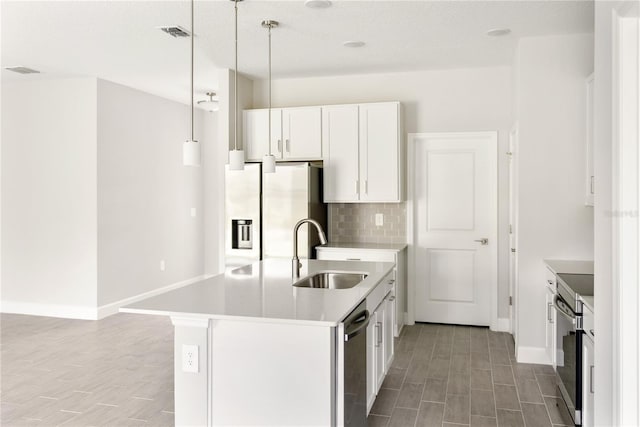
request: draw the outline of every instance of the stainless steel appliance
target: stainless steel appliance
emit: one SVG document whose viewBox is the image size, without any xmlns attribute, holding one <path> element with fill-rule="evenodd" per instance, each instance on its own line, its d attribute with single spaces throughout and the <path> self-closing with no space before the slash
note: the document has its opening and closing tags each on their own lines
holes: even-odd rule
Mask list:
<svg viewBox="0 0 640 427">
<path fill-rule="evenodd" d="M 339 336 L 339 340 L 344 338 L 344 427 L 358 427 L 367 425 L 366 402 L 366 382 L 367 378 L 366 353 L 366 330 L 371 316 L 366 309 L 366 299 L 344 320 L 344 336 Z"/>
<path fill-rule="evenodd" d="M 311 162 L 277 163 L 275 173 L 262 173 L 260 163 L 247 163 L 244 171 L 234 171 L 226 170 L 225 195 L 225 263 L 227 267 L 235 267 L 245 265 L 261 259 L 293 257 L 293 229 L 297 222 L 304 218 L 315 219 L 325 230 L 327 215 L 322 193 L 322 164 Z M 315 248 L 320 242 L 317 234 L 306 225 L 299 233 L 299 258 L 315 258 Z"/>
<path fill-rule="evenodd" d="M 583 305 L 579 296 L 593 296 L 593 275 L 577 274 L 558 274 L 557 287 L 557 294 L 554 301 L 554 307 L 558 314 L 556 322 L 557 352 L 556 373 L 559 395 L 565 403 L 576 426 L 582 425 L 582 388 L 583 384 L 582 371 L 583 312 Z"/>
</svg>

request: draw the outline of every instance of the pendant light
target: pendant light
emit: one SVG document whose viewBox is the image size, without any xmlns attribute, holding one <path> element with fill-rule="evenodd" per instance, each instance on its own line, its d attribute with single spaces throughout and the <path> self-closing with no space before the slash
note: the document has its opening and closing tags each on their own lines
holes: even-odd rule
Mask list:
<svg viewBox="0 0 640 427">
<path fill-rule="evenodd" d="M 200 166 L 200 157 L 201 150 L 200 143 L 194 139 L 194 0 L 191 0 L 191 35 L 190 33 L 191 51 L 190 78 L 190 130 L 191 132 L 190 139 L 183 143 L 183 164 L 186 166 Z"/>
<path fill-rule="evenodd" d="M 268 110 L 268 137 L 267 135 L 268 154 L 265 154 L 263 158 L 263 173 L 275 173 L 276 158 L 271 152 L 271 124 L 272 102 L 272 78 L 271 71 L 272 73 L 271 58 L 271 30 L 279 25 L 278 21 L 270 20 L 264 20 L 261 24 L 263 27 L 268 29 L 268 41 L 269 45 L 268 64 L 268 79 L 269 83 L 268 90 L 269 105 Z"/>
<path fill-rule="evenodd" d="M 238 10 L 237 5 L 240 0 L 230 0 L 234 2 L 235 24 L 235 57 L 234 80 L 234 96 L 235 100 L 234 105 L 234 112 L 235 116 L 234 121 L 234 149 L 229 151 L 229 170 L 244 170 L 244 150 L 238 150 L 238 74 Z"/>
</svg>

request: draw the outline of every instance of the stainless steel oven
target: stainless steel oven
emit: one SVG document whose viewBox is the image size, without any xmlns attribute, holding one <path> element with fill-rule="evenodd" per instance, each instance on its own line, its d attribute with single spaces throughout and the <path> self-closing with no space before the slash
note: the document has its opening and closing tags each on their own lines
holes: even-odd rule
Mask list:
<svg viewBox="0 0 640 427">
<path fill-rule="evenodd" d="M 573 420 L 576 425 L 581 425 L 582 396 L 580 390 L 582 390 L 582 331 L 580 330 L 582 315 L 573 310 L 569 304 L 559 293 L 555 296 L 554 307 L 557 313 L 556 320 L 556 333 L 558 349 L 557 348 L 556 372 L 559 396 L 564 401 Z"/>
<path fill-rule="evenodd" d="M 557 294 L 554 299 L 554 307 L 557 313 L 556 320 L 556 372 L 559 396 L 566 404 L 568 410 L 576 426 L 582 425 L 582 400 L 583 374 L 582 370 L 583 320 L 583 304 L 579 296 L 593 295 L 593 275 L 583 274 L 569 274 L 559 273 L 557 283 Z"/>
</svg>

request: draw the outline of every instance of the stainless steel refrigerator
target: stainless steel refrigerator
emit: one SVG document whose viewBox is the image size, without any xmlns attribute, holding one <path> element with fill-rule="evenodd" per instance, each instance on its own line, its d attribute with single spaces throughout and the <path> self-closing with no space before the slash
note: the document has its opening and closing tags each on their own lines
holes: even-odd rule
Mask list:
<svg viewBox="0 0 640 427">
<path fill-rule="evenodd" d="M 314 162 L 277 163 L 275 173 L 262 173 L 260 163 L 246 163 L 244 171 L 230 171 L 227 166 L 225 177 L 225 263 L 227 267 L 241 266 L 261 259 L 276 258 L 293 258 L 293 228 L 300 219 L 312 218 L 319 222 L 326 231 L 327 208 L 323 202 L 322 185 L 322 164 Z M 299 258 L 315 258 L 315 248 L 319 243 L 317 233 L 306 224 L 299 229 Z"/>
</svg>

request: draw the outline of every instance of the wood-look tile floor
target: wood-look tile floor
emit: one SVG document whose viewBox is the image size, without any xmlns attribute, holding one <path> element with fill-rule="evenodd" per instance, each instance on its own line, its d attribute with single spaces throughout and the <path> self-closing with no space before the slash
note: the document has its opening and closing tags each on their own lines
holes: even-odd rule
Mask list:
<svg viewBox="0 0 640 427">
<path fill-rule="evenodd" d="M 2 314 L 0 320 L 0 426 L 173 426 L 173 328 L 168 318 L 127 314 L 118 314 L 99 321 L 85 321 Z M 418 324 L 404 329 L 400 338 L 396 340 L 396 352 L 393 365 L 377 398 L 368 420 L 370 426 L 531 426 L 569 425 L 570 417 L 556 406 L 553 371 L 547 366 L 518 364 L 514 361 L 513 340 L 509 334 L 491 332 L 484 328 Z"/>
<path fill-rule="evenodd" d="M 545 365 L 518 364 L 515 360 L 513 337 L 509 334 L 492 332 L 486 328 L 427 324 L 418 324 L 405 328 L 396 343 L 394 361 L 378 395 L 368 418 L 369 426 L 393 426 L 412 427 L 435 426 L 439 427 L 468 426 L 523 426 L 532 427 L 558 425 L 572 425 L 570 417 L 562 403 L 556 400 L 555 376 L 552 367 Z"/>
</svg>

